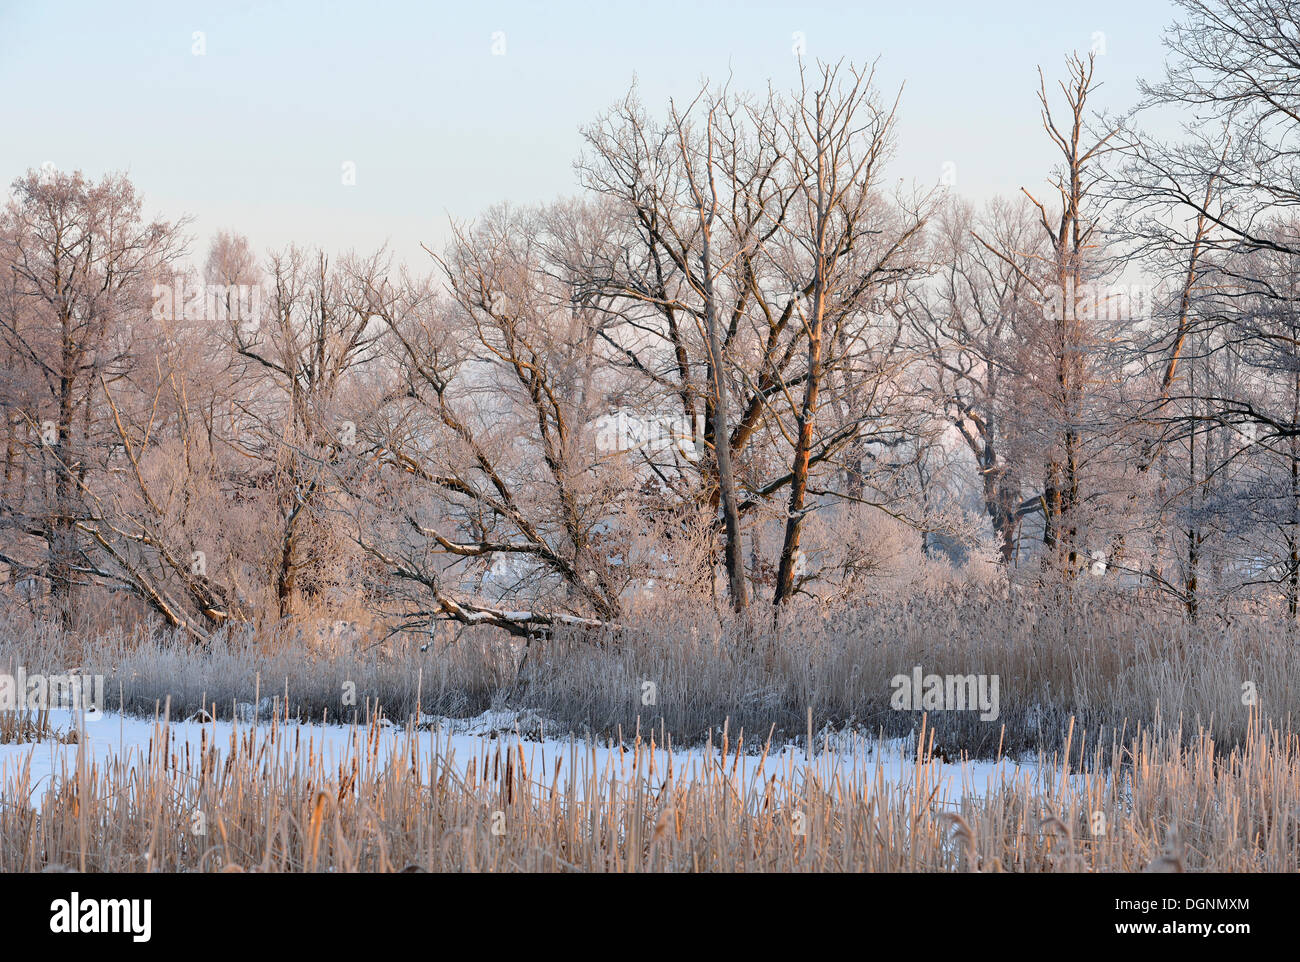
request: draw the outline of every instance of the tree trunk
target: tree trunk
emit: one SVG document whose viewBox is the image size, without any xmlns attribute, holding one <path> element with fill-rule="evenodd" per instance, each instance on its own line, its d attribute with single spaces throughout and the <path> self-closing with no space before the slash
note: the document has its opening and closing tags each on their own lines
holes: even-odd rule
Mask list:
<svg viewBox="0 0 1300 962">
<path fill-rule="evenodd" d="M 722 369 L 722 347 L 719 335 L 711 270 L 710 240 L 706 233 L 703 252 L 706 304 L 706 330 L 709 346 L 708 372 L 715 403 L 713 440 L 725 531 L 725 562 L 732 605 L 737 612 L 744 610 L 749 602 L 744 565 L 739 516 L 730 446 L 730 432 L 727 388 Z"/>
<path fill-rule="evenodd" d="M 782 604 L 794 594 L 794 570 L 798 556 L 804 512 L 818 390 L 821 378 L 823 293 L 820 282 L 814 293 L 813 317 L 809 332 L 808 361 L 809 368 L 803 400 L 797 422 L 798 433 L 792 467 L 791 491 L 783 546 L 778 570 L 774 604 Z"/>
</svg>

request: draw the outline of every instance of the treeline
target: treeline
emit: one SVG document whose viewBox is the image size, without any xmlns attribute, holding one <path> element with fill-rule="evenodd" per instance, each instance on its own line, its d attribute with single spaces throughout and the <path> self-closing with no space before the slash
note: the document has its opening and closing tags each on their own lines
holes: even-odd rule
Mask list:
<svg viewBox="0 0 1300 962">
<path fill-rule="evenodd" d="M 220 233 L 200 268 L 187 263 L 186 221 L 151 220 L 128 179 L 35 169 L 17 180 L 0 220 L 0 408 L 4 409 L 0 549 L 10 596 L 73 628 L 86 611 L 150 612 L 201 641 L 228 627 L 367 608 L 398 629 L 447 619 L 529 635 L 562 623 L 616 623 L 645 600 L 710 599 L 735 610 L 854 595 L 900 561 L 938 555 L 1021 582 L 1071 584 L 1083 575 L 1165 599 L 1196 619 L 1204 610 L 1273 609 L 1296 621 L 1300 602 L 1300 225 L 1292 209 L 1300 198 L 1300 52 L 1295 20 L 1282 0 L 1181 0 L 1166 73 L 1125 118 L 1095 116 L 1096 58 L 1070 56 L 1059 81 L 1040 78 L 1041 122 L 1058 155 L 1047 188 L 974 208 L 943 188 L 905 188 L 890 172 L 898 98 L 879 90 L 872 69 L 840 64 L 804 68 L 797 90 L 750 95 L 706 84 L 692 101 L 652 112 L 632 92 L 583 131 L 582 196 L 546 207 L 490 210 L 414 271 L 385 251 L 337 258 L 297 246 L 263 256 L 239 233 Z M 1148 111 L 1182 111 L 1183 138 L 1165 143 L 1142 132 Z"/>
</svg>

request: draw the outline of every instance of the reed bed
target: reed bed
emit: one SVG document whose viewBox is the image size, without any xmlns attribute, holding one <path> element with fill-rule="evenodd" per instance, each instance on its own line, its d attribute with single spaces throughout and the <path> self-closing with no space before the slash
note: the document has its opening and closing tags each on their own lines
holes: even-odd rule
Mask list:
<svg viewBox="0 0 1300 962">
<path fill-rule="evenodd" d="M 422 713 L 463 719 L 490 710 L 534 713 L 554 732 L 604 739 L 623 731 L 666 727 L 683 744 L 700 744 L 726 720 L 751 732 L 772 732 L 776 743 L 801 737 L 809 710 L 817 729 L 850 725 L 896 738 L 917 732 L 921 712 L 892 710 L 890 678 L 921 664 L 926 672 L 998 675 L 1001 712 L 992 724 L 967 711 L 931 715 L 929 722 L 940 755 L 980 757 L 1062 749 L 1069 723 L 1091 743 L 1106 742 L 1139 725 L 1151 729 L 1162 719 L 1181 720 L 1188 742 L 1205 727 L 1224 748 L 1243 742 L 1250 713 L 1241 686 L 1253 683 L 1263 715 L 1281 729 L 1300 730 L 1300 666 L 1289 624 L 1261 614 L 1233 619 L 1206 616 L 1196 624 L 1153 603 L 1096 590 L 1065 598 L 1042 592 L 996 596 L 953 588 L 941 594 L 856 599 L 852 604 L 795 610 L 774 624 L 768 616 L 741 623 L 706 606 L 641 610 L 616 632 L 561 633 L 524 647 L 489 629 L 442 627 L 435 633 L 320 640 L 304 624 L 232 634 L 203 649 L 160 631 L 109 632 L 93 637 L 64 637 L 51 627 L 0 614 L 0 671 L 58 672 L 71 667 L 104 675 L 109 707 L 147 718 L 169 699 L 176 718 L 216 705 L 219 717 L 231 718 L 235 705 L 280 692 L 294 717 L 347 719 L 357 703 L 369 699 L 394 719 Z M 349 689 L 357 695 L 351 707 L 341 697 Z"/>
<path fill-rule="evenodd" d="M 35 710 L 25 709 L 23 710 L 0 710 L 0 745 L 32 743 L 51 740 L 69 742 L 75 741 L 78 735 L 77 730 L 59 731 L 51 726 L 48 708 Z"/>
<path fill-rule="evenodd" d="M 488 741 L 468 764 L 455 764 L 437 733 L 409 726 L 383 751 L 379 717 L 353 727 L 347 756 L 326 762 L 307 729 L 279 722 L 237 730 L 219 744 L 208 738 L 198 752 L 177 751 L 165 722 L 159 722 L 147 750 L 93 765 L 84 753 L 34 796 L 29 771 L 10 765 L 0 773 L 0 871 L 401 872 L 467 871 L 718 872 L 909 872 L 1296 871 L 1300 866 L 1300 742 L 1255 715 L 1238 746 L 1224 751 L 1206 733 L 1142 730 L 1090 747 L 1067 729 L 1063 751 L 1040 755 L 1033 771 L 996 779 L 988 792 L 950 797 L 942 787 L 944 762 L 932 753 L 933 733 L 923 729 L 910 779 L 894 780 L 863 752 L 823 742 L 810 758 L 776 760 L 769 745 L 746 750 L 739 739 L 707 744 L 690 776 L 654 762 L 657 733 L 629 738 L 608 765 L 595 765 L 592 741 L 573 740 L 543 771 L 512 738 Z"/>
</svg>

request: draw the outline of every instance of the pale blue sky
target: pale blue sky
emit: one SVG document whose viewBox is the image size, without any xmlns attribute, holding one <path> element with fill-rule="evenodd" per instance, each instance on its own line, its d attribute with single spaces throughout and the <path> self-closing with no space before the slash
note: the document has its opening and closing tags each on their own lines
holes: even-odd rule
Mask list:
<svg viewBox="0 0 1300 962">
<path fill-rule="evenodd" d="M 1030 0 L 957 0 L 785 3 L 726 0 L 573 3 L 225 2 L 0 2 L 0 180 L 46 162 L 94 174 L 126 169 L 156 212 L 195 215 L 196 254 L 220 227 L 241 230 L 262 250 L 292 241 L 366 250 L 389 239 L 399 258 L 424 266 L 418 242 L 443 243 L 448 215 L 466 219 L 496 201 L 536 202 L 575 192 L 579 128 L 623 94 L 636 73 L 646 102 L 655 109 L 693 92 L 702 76 L 724 78 L 730 68 L 739 87 L 788 86 L 795 80 L 794 33 L 803 32 L 808 58 L 882 59 L 879 76 L 890 91 L 905 81 L 895 176 L 934 184 L 948 161 L 956 164 L 957 190 L 977 200 L 1039 184 L 1053 159 L 1037 118 L 1035 66 L 1059 78 L 1067 51 L 1086 51 L 1104 34 L 1099 105 L 1121 110 L 1133 104 L 1136 77 L 1157 75 L 1162 61 L 1161 30 L 1174 16 L 1169 0 L 1096 0 L 1084 6 Z M 356 163 L 356 186 L 341 185 L 342 162 Z M 505 55 L 492 54 L 495 31 L 505 34 Z M 193 55 L 195 30 L 204 33 L 206 54 Z"/>
</svg>

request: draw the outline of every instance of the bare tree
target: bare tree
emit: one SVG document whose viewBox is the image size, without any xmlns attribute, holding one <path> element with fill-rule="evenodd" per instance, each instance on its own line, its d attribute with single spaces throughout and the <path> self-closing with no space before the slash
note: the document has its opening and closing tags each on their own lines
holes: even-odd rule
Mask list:
<svg viewBox="0 0 1300 962">
<path fill-rule="evenodd" d="M 371 309 L 374 292 L 393 268 L 384 249 L 365 257 L 349 255 L 335 268 L 324 253 L 291 248 L 270 258 L 268 288 L 263 322 L 251 327 L 233 318 L 228 329 L 234 350 L 250 365 L 245 375 L 255 384 L 261 378 L 271 391 L 253 395 L 244 410 L 258 426 L 241 438 L 240 445 L 263 464 L 273 495 L 278 545 L 271 572 L 280 618 L 289 618 L 299 590 L 318 591 L 320 586 L 302 583 L 302 573 L 318 566 L 334 549 L 326 531 L 316 521 L 318 507 L 329 498 L 327 458 L 340 447 L 339 431 L 347 423 L 356 424 L 340 406 L 343 383 L 372 360 L 381 325 Z"/>
<path fill-rule="evenodd" d="M 714 513 L 721 509 L 726 571 L 732 606 L 741 611 L 747 603 L 735 458 L 752 438 L 770 395 L 778 389 L 776 373 L 788 360 L 783 348 L 794 306 L 791 297 L 777 319 L 768 314 L 766 337 L 752 345 L 744 322 L 760 296 L 754 265 L 786 215 L 792 191 L 774 175 L 780 157 L 754 131 L 772 123 L 770 103 L 755 106 L 725 90 L 714 93 L 706 86 L 683 111 L 672 105 L 667 125 L 654 125 L 631 96 L 585 134 L 595 155 L 581 164 L 589 186 L 607 198 L 626 225 L 622 244 L 611 245 L 603 261 L 588 262 L 585 298 L 612 318 L 600 335 L 614 353 L 614 362 L 650 380 L 658 392 L 675 397 L 688 424 L 703 416 L 704 440 L 713 457 L 680 467 L 688 473 L 702 469 L 700 499 Z M 756 383 L 734 392 L 736 366 L 756 363 L 760 372 Z M 759 351 L 757 363 L 746 355 Z"/>
<path fill-rule="evenodd" d="M 0 217 L 6 292 L 0 317 L 0 336 L 10 357 L 32 375 L 33 395 L 7 401 L 28 419 L 25 459 L 44 478 L 38 506 L 8 512 L 15 529 L 44 542 L 46 559 L 41 571 L 48 580 L 54 610 L 67 627 L 72 623 L 74 589 L 88 575 L 78 526 L 87 511 L 81 496 L 94 460 L 93 450 L 103 414 L 101 385 L 115 376 L 130 354 L 131 330 L 149 317 L 153 274 L 183 250 L 179 224 L 144 219 L 141 199 L 125 176 L 109 176 L 94 184 L 77 174 L 31 172 L 14 182 L 15 200 Z"/>
<path fill-rule="evenodd" d="M 1176 0 L 1184 16 L 1167 31 L 1166 44 L 1171 53 L 1163 79 L 1143 84 L 1143 110 L 1176 108 L 1196 114 L 1183 125 L 1187 143 L 1151 146 L 1146 155 L 1144 193 L 1182 218 L 1194 218 L 1199 226 L 1195 237 L 1175 242 L 1179 250 L 1217 259 L 1218 270 L 1251 263 L 1242 257 L 1257 250 L 1296 255 L 1290 235 L 1275 230 L 1300 200 L 1294 172 L 1300 151 L 1295 139 L 1300 126 L 1300 67 L 1300 40 L 1295 35 L 1293 5 L 1285 0 Z M 1300 430 L 1286 412 L 1231 402 L 1217 407 L 1212 416 L 1235 422 L 1250 421 L 1262 435 L 1290 436 Z M 1236 339 L 1255 337 L 1247 328 L 1232 336 Z"/>
<path fill-rule="evenodd" d="M 803 520 L 806 514 L 810 468 L 818 425 L 820 395 L 828 365 L 827 331 L 841 332 L 846 322 L 866 311 L 873 296 L 918 272 L 912 253 L 926 220 L 927 198 L 913 202 L 894 223 L 879 191 L 884 167 L 892 151 L 896 103 L 881 103 L 874 88 L 874 69 L 836 65 L 823 65 L 813 86 L 802 68 L 799 97 L 777 124 L 778 148 L 785 161 L 785 172 L 796 187 L 795 214 L 782 225 L 793 256 L 789 271 L 793 289 L 807 291 L 806 301 L 795 301 L 806 341 L 806 360 L 802 380 L 802 397 L 794 413 L 794 437 L 787 516 L 773 603 L 780 605 L 792 596 Z M 854 338 L 871 336 L 866 330 L 854 334 Z"/>
<path fill-rule="evenodd" d="M 930 363 L 931 400 L 955 428 L 973 458 L 985 512 L 998 539 L 1003 564 L 1013 563 L 1021 519 L 1041 507 L 1038 497 L 1022 497 L 1025 452 L 1021 443 L 1016 392 L 1025 316 L 1041 308 L 1037 290 L 1026 281 L 1046 258 L 1046 244 L 1028 200 L 1012 204 L 999 199 L 991 201 L 978 220 L 969 205 L 954 199 L 934 222 L 936 270 L 932 284 L 919 288 L 909 304 L 910 320 Z M 990 246 L 1006 256 L 997 256 L 974 238 L 987 237 Z"/>
<path fill-rule="evenodd" d="M 1090 206 L 1091 193 L 1100 175 L 1100 161 L 1116 147 L 1111 143 L 1119 132 L 1116 126 L 1091 136 L 1088 131 L 1088 99 L 1096 87 L 1094 55 L 1083 58 L 1076 55 L 1067 60 L 1068 80 L 1059 84 L 1068 110 L 1063 122 L 1054 117 L 1045 79 L 1040 69 L 1039 97 L 1043 127 L 1060 154 L 1062 164 L 1052 181 L 1060 208 L 1053 213 L 1027 190 L 1023 192 L 1036 209 L 1049 254 L 1044 261 L 1028 269 L 1014 251 L 998 245 L 993 239 L 980 237 L 980 242 L 1019 274 L 1035 293 L 1040 313 L 1022 324 L 1022 335 L 1044 363 L 1027 368 L 1040 408 L 1036 429 L 1045 453 L 1039 506 L 1043 519 L 1044 562 L 1067 577 L 1082 567 L 1078 510 L 1082 502 L 1081 473 L 1086 426 L 1096 418 L 1088 404 L 1090 359 L 1096 359 L 1101 340 L 1090 321 L 1094 315 L 1089 290 L 1100 274 L 1095 242 L 1100 238 L 1096 213 Z"/>
<path fill-rule="evenodd" d="M 606 199 L 623 231 L 602 258 L 588 259 L 586 298 L 610 319 L 600 330 L 612 363 L 645 384 L 648 397 L 676 397 L 689 419 L 703 401 L 706 442 L 716 457 L 680 466 L 687 484 L 664 478 L 685 504 L 691 501 L 690 472 L 699 471 L 699 500 L 714 516 L 722 508 L 721 530 L 756 517 L 793 486 L 807 502 L 809 473 L 851 459 L 857 466 L 847 472 L 852 497 L 862 497 L 862 468 L 874 444 L 899 445 L 902 437 L 881 413 L 897 392 L 891 384 L 898 367 L 897 289 L 918 272 L 910 251 L 918 243 L 924 197 L 907 207 L 880 196 L 878 181 L 891 144 L 892 111 L 876 102 L 869 71 L 857 71 L 842 91 L 837 67 L 821 71 L 827 92 L 841 98 L 823 114 L 822 159 L 835 183 L 822 199 L 823 248 L 818 254 L 816 110 L 811 89 L 795 104 L 785 104 L 774 92 L 757 101 L 705 88 L 687 111 L 671 110 L 668 124 L 655 125 L 631 96 L 586 134 L 594 155 L 581 165 L 589 185 Z M 716 466 L 725 437 L 739 497 L 734 512 L 727 508 Z M 742 586 L 739 551 L 725 559 L 734 606 Z M 792 542 L 783 600 L 793 591 L 798 545 Z M 752 578 L 763 576 L 754 532 Z M 822 298 L 813 311 L 819 276 Z M 809 355 L 809 334 L 820 339 Z M 818 401 L 830 383 L 835 394 Z M 725 538 L 739 549 L 738 533 Z M 816 386 L 806 407 L 810 379 Z"/>
<path fill-rule="evenodd" d="M 597 386 L 592 368 L 595 315 L 576 301 L 574 283 L 548 255 L 556 240 L 544 214 L 497 209 L 472 229 L 459 229 L 446 255 L 436 255 L 450 299 L 437 298 L 427 285 L 417 282 L 375 287 L 368 308 L 383 325 L 392 381 L 363 426 L 359 456 L 375 466 L 352 483 L 372 485 L 359 507 L 362 545 L 414 591 L 402 613 L 410 624 L 440 618 L 495 625 L 525 637 L 559 623 L 613 623 L 622 613 L 622 595 L 636 568 L 616 527 L 627 482 L 615 472 L 601 471 L 593 439 Z M 491 598 L 494 592 L 528 600 L 529 610 L 504 609 Z"/>
</svg>

